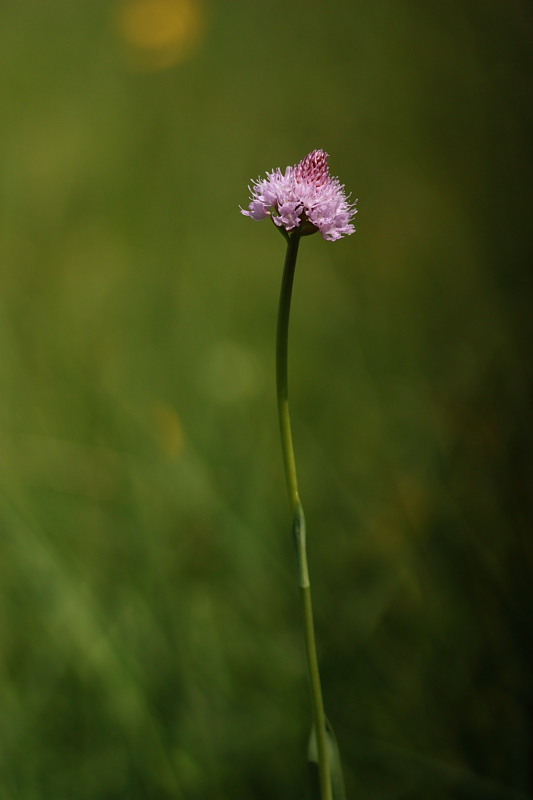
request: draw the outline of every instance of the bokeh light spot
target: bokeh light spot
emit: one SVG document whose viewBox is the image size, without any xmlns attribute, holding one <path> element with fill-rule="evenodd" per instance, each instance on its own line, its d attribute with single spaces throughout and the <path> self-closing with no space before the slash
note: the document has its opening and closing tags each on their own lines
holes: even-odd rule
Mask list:
<svg viewBox="0 0 533 800">
<path fill-rule="evenodd" d="M 117 23 L 120 36 L 128 48 L 129 61 L 138 69 L 157 70 L 169 67 L 185 60 L 193 54 L 201 41 L 205 28 L 205 9 L 201 0 L 123 0 L 118 9 Z"/>
<path fill-rule="evenodd" d="M 221 403 L 230 405 L 248 400 L 256 394 L 262 382 L 261 370 L 252 351 L 240 343 L 232 341 L 221 341 L 214 346 L 206 361 L 205 368 L 205 387 L 213 399 Z"/>
<path fill-rule="evenodd" d="M 162 448 L 167 455 L 171 457 L 176 457 L 180 455 L 184 448 L 184 434 L 181 420 L 179 415 L 173 407 L 163 402 L 158 402 L 153 409 L 153 413 L 158 437 Z"/>
</svg>

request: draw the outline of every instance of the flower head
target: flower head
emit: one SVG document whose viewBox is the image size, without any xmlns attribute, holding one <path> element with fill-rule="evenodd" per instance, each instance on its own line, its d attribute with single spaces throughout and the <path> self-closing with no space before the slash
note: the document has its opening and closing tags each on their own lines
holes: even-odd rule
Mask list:
<svg viewBox="0 0 533 800">
<path fill-rule="evenodd" d="M 251 200 L 247 210 L 241 209 L 241 213 L 255 220 L 260 220 L 271 216 L 275 224 L 289 232 L 299 227 L 301 236 L 320 231 L 324 239 L 334 241 L 356 231 L 351 221 L 356 212 L 355 203 L 349 203 L 344 187 L 336 177 L 330 176 L 327 160 L 329 155 L 322 150 L 314 150 L 297 165 L 287 167 L 283 174 L 279 168 L 267 174 L 266 178 L 255 180 L 250 188 Z"/>
</svg>

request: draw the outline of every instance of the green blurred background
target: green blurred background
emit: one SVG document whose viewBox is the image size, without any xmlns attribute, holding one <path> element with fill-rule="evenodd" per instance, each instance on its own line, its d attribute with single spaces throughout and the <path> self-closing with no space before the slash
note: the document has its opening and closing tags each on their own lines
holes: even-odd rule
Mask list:
<svg viewBox="0 0 533 800">
<path fill-rule="evenodd" d="M 533 757 L 533 666 L 531 502 L 531 301 L 530 292 L 533 10 L 526 0 L 269 2 L 206 0 L 7 0 L 1 7 L 0 468 L 0 795 L 3 800 L 223 800 L 309 797 L 305 753 L 310 719 L 294 564 L 277 431 L 274 388 L 274 329 L 285 243 L 272 227 L 240 216 L 250 178 L 321 147 L 331 153 L 330 167 L 359 201 L 356 235 L 333 245 L 313 236 L 301 244 L 291 331 L 291 386 L 296 447 L 306 514 L 325 698 L 342 750 L 349 799 L 530 798 Z"/>
</svg>

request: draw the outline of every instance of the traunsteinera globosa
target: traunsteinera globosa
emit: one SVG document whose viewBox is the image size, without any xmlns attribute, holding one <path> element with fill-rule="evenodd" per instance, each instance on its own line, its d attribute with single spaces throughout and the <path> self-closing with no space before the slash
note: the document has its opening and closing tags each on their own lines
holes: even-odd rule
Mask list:
<svg viewBox="0 0 533 800">
<path fill-rule="evenodd" d="M 319 232 L 326 241 L 335 241 L 356 231 L 352 222 L 356 210 L 338 179 L 329 175 L 328 154 L 319 148 L 313 151 L 297 164 L 289 167 L 283 172 L 278 168 L 255 180 L 249 188 L 251 196 L 247 209 L 240 209 L 243 214 L 257 221 L 270 217 L 288 242 L 279 302 L 276 347 L 277 400 L 283 458 L 292 518 L 292 529 L 297 555 L 299 586 L 302 600 L 306 651 L 313 716 L 313 724 L 309 752 L 310 761 L 318 764 L 321 800 L 345 800 L 344 784 L 336 740 L 325 714 L 316 648 L 311 591 L 307 558 L 305 517 L 299 494 L 289 408 L 288 383 L 288 330 L 293 283 L 300 238 Z"/>
</svg>

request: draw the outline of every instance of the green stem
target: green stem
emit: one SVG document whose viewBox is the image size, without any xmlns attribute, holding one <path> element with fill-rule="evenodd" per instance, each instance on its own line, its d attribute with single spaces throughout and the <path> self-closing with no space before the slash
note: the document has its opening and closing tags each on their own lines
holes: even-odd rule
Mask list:
<svg viewBox="0 0 533 800">
<path fill-rule="evenodd" d="M 311 591 L 307 560 L 305 524 L 304 514 L 298 491 L 297 475 L 291 429 L 288 393 L 288 335 L 291 299 L 300 235 L 295 233 L 287 235 L 288 243 L 279 302 L 276 349 L 277 399 L 282 449 L 289 500 L 293 517 L 293 533 L 295 540 L 298 564 L 299 584 L 302 599 L 306 653 L 318 757 L 321 793 L 321 800 L 332 800 L 332 791 L 325 717 L 316 646 Z"/>
</svg>

